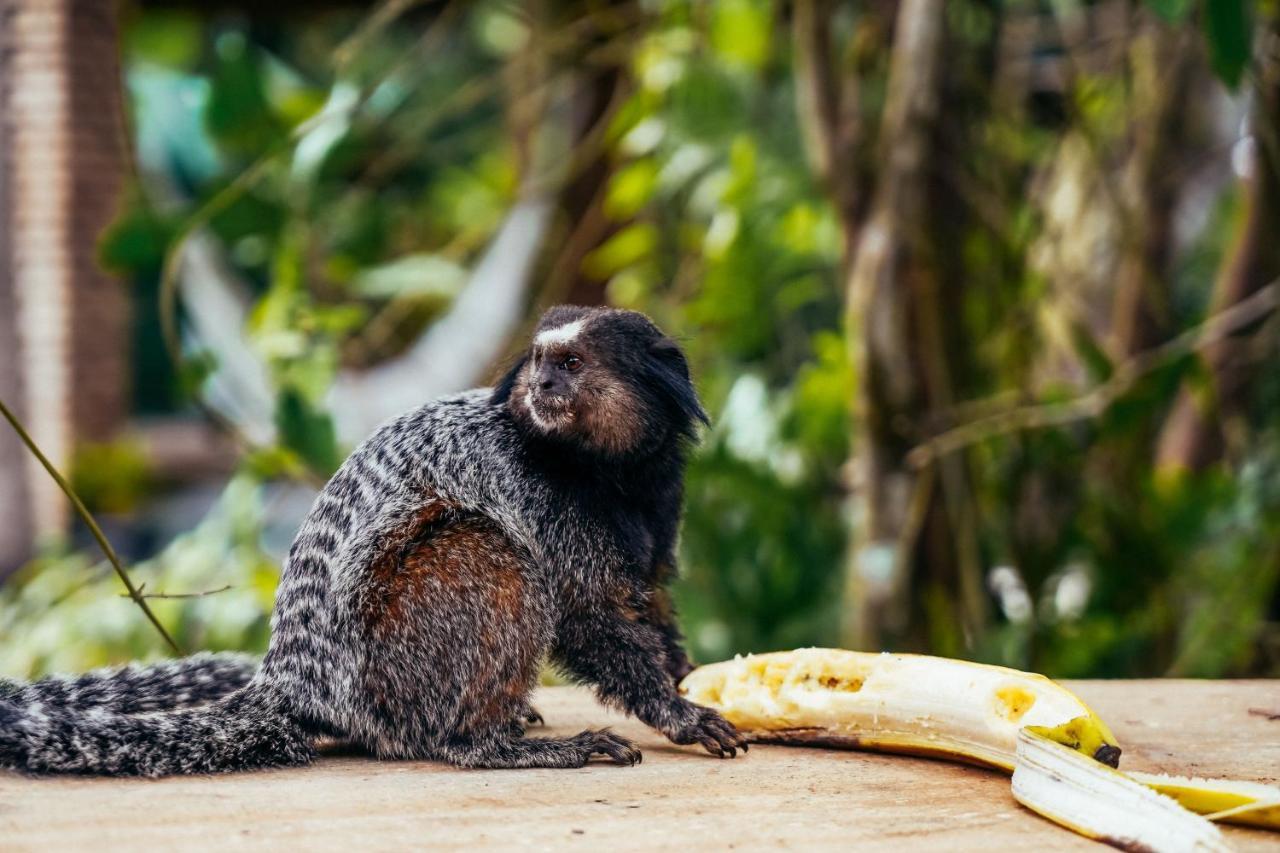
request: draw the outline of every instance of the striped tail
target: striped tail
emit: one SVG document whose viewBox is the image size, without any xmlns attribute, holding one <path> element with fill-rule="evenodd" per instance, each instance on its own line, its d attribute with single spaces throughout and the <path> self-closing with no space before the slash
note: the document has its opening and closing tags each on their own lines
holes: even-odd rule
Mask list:
<svg viewBox="0 0 1280 853">
<path fill-rule="evenodd" d="M 254 657 L 235 653 L 201 653 L 188 657 L 144 665 L 132 664 L 122 667 L 95 670 L 78 676 L 51 676 L 29 683 L 0 681 L 0 698 L 21 706 L 39 705 L 82 711 L 96 708 L 119 714 L 145 713 L 197 706 L 226 696 L 247 685 L 258 667 Z"/>
<path fill-rule="evenodd" d="M 312 739 L 302 725 L 290 714 L 282 697 L 268 684 L 256 680 L 240 690 L 204 706 L 133 716 L 95 708 L 88 711 L 42 704 L 20 705 L 9 699 L 0 699 L 0 766 L 36 773 L 75 773 L 120 776 L 155 776 L 214 773 L 305 764 L 314 758 Z"/>
</svg>

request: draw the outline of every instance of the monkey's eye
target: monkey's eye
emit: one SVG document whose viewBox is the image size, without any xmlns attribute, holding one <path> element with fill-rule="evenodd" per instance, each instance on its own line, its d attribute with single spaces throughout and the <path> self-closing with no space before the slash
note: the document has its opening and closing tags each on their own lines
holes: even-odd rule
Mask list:
<svg viewBox="0 0 1280 853">
<path fill-rule="evenodd" d="M 583 362 L 581 358 L 572 354 L 565 357 L 561 363 L 562 368 L 571 372 L 576 372 L 583 366 Z"/>
</svg>

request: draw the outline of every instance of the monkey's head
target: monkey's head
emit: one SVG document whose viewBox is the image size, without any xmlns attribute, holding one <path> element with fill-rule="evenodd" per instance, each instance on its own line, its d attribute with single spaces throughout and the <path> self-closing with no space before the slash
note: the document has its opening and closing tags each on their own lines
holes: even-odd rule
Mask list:
<svg viewBox="0 0 1280 853">
<path fill-rule="evenodd" d="M 691 382 L 687 362 L 679 347 L 641 313 L 616 309 L 555 306 L 541 317 L 529 348 L 495 389 L 494 402 L 507 405 L 517 422 L 536 435 L 610 456 L 626 456 L 655 448 L 666 441 L 692 437 L 696 421 L 709 422 Z"/>
</svg>

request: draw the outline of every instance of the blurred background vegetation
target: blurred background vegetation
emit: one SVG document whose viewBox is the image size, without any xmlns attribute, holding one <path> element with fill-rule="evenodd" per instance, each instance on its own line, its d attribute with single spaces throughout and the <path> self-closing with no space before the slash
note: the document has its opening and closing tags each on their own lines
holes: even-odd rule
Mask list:
<svg viewBox="0 0 1280 853">
<path fill-rule="evenodd" d="M 144 583 L 151 605 L 184 648 L 264 648 L 278 562 L 315 488 L 377 421 L 432 395 L 490 380 L 545 305 L 566 301 L 642 309 L 684 342 L 713 422 L 690 468 L 678 598 L 695 658 L 812 644 L 933 652 L 1071 676 L 1280 675 L 1280 99 L 1280 9 L 1274 0 L 690 0 L 417 2 L 301 4 L 125 3 L 116 17 L 131 176 L 122 208 L 98 245 L 101 263 L 129 289 L 131 424 L 182 421 L 216 424 L 218 465 L 165 467 L 128 426 L 106 441 L 80 442 L 69 462 L 75 484 Z M 0 672 L 20 676 L 167 653 L 163 644 L 84 535 L 49 538 L 0 588 Z"/>
</svg>

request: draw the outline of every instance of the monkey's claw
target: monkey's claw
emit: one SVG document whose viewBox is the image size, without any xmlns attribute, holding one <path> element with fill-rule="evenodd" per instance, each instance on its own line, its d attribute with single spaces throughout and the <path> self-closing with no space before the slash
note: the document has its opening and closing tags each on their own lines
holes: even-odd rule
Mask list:
<svg viewBox="0 0 1280 853">
<path fill-rule="evenodd" d="M 583 733 L 587 737 L 588 759 L 593 755 L 603 755 L 609 758 L 615 764 L 626 766 L 633 766 L 642 762 L 643 757 L 641 751 L 630 741 L 606 729 L 598 731 Z"/>
<path fill-rule="evenodd" d="M 516 714 L 507 726 L 513 737 L 519 738 L 525 736 L 526 726 L 539 725 L 545 725 L 544 717 L 531 705 L 525 704 Z"/>
<path fill-rule="evenodd" d="M 699 708 L 699 716 L 697 722 L 681 730 L 672 740 L 679 744 L 687 744 L 698 743 L 711 754 L 723 758 L 735 758 L 739 748 L 745 753 L 749 749 L 746 737 L 731 723 L 714 710 L 707 708 Z"/>
</svg>

